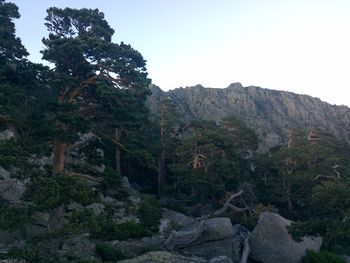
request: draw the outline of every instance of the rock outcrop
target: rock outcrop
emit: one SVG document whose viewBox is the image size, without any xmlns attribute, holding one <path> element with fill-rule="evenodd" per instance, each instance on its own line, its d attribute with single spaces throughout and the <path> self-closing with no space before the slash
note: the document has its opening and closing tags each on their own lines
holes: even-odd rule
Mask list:
<svg viewBox="0 0 350 263">
<path fill-rule="evenodd" d="M 223 256 L 229 258 L 233 262 L 237 262 L 245 263 L 249 253 L 249 246 L 247 242 L 245 242 L 249 235 L 249 232 L 243 227 L 239 225 L 232 225 L 230 219 L 225 217 L 220 218 L 202 219 L 180 229 L 179 231 L 173 231 L 164 243 L 164 247 L 171 252 L 178 252 L 184 255 L 194 255 L 199 256 L 208 260 L 216 257 Z M 245 232 L 247 235 L 244 237 Z"/>
<path fill-rule="evenodd" d="M 291 221 L 284 218 L 277 214 L 268 212 L 264 212 L 260 215 L 258 223 L 251 235 L 249 241 L 251 250 L 250 257 L 251 258 L 259 262 L 266 263 L 297 263 L 301 262 L 301 258 L 305 255 L 307 250 L 319 251 L 322 244 L 322 237 L 306 237 L 300 242 L 296 242 L 288 232 L 286 226 L 290 225 Z"/>
<path fill-rule="evenodd" d="M 338 138 L 350 141 L 350 108 L 343 106 L 335 106 L 322 101 L 320 99 L 305 95 L 300 95 L 289 92 L 264 89 L 252 86 L 248 87 L 244 87 L 239 83 L 235 83 L 224 89 L 205 88 L 199 85 L 193 87 L 181 88 L 165 92 L 153 85 L 150 87 L 153 94 L 149 97 L 148 104 L 152 114 L 157 114 L 158 105 L 164 98 L 169 98 L 173 101 L 175 106 L 182 117 L 188 120 L 193 119 L 212 120 L 216 121 L 225 117 L 234 116 L 244 121 L 248 127 L 252 128 L 259 136 L 261 140 L 260 149 L 262 151 L 287 141 L 288 135 L 288 129 L 295 128 L 303 130 L 307 133 L 312 128 L 319 128 L 329 132 Z"/>
<path fill-rule="evenodd" d="M 194 257 L 185 257 L 180 255 L 176 255 L 168 252 L 161 251 L 157 251 L 155 252 L 149 252 L 145 254 L 135 258 L 121 261 L 118 263 L 165 263 L 163 262 L 172 263 L 230 263 L 232 262 L 229 258 L 225 257 L 218 257 L 214 258 L 209 261 L 200 258 Z"/>
</svg>

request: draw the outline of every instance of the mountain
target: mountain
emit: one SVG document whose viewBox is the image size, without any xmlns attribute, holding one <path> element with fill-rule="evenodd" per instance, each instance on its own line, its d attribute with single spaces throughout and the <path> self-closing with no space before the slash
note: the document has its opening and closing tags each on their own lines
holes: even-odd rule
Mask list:
<svg viewBox="0 0 350 263">
<path fill-rule="evenodd" d="M 179 88 L 165 92 L 155 85 L 151 85 L 152 94 L 147 101 L 152 115 L 157 113 L 157 109 L 160 102 L 166 98 L 170 98 L 184 120 L 212 120 L 216 121 L 222 118 L 230 116 L 234 116 L 244 121 L 246 125 L 254 130 L 258 135 L 261 141 L 260 150 L 262 151 L 287 141 L 288 135 L 288 131 L 292 129 L 300 129 L 307 132 L 314 128 L 318 128 L 327 131 L 335 136 L 348 142 L 350 141 L 350 109 L 346 106 L 336 106 L 307 95 L 299 95 L 294 93 L 283 91 L 271 90 L 253 86 L 244 87 L 239 83 L 233 83 L 224 89 L 208 88 L 198 85 L 191 87 Z"/>
</svg>

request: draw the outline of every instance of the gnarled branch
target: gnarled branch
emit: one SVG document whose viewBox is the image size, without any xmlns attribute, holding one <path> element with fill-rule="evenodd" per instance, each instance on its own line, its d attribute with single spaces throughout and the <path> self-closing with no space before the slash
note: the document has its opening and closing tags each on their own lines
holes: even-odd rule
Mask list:
<svg viewBox="0 0 350 263">
<path fill-rule="evenodd" d="M 174 251 L 174 249 L 188 246 L 189 245 L 196 241 L 201 235 L 205 229 L 206 228 L 205 224 L 205 220 L 202 220 L 196 228 L 191 230 L 185 231 L 173 231 L 164 243 L 165 248 L 170 251 Z"/>
<path fill-rule="evenodd" d="M 229 209 L 234 210 L 232 211 L 239 212 L 252 211 L 253 209 L 253 208 L 246 205 L 246 206 L 242 208 L 235 205 L 231 203 L 235 198 L 241 195 L 244 191 L 242 188 L 240 191 L 231 195 L 226 201 L 223 207 L 214 212 L 213 215 L 218 216 L 223 214 Z"/>
</svg>

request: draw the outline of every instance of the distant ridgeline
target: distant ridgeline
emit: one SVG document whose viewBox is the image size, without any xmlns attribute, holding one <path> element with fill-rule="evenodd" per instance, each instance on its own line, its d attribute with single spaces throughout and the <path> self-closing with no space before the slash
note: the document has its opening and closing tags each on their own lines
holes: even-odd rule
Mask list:
<svg viewBox="0 0 350 263">
<path fill-rule="evenodd" d="M 198 85 L 191 87 L 179 88 L 165 92 L 155 85 L 151 85 L 152 94 L 147 101 L 152 115 L 156 113 L 160 102 L 165 99 L 171 99 L 180 114 L 181 118 L 188 120 L 218 120 L 226 117 L 233 116 L 245 122 L 245 124 L 256 132 L 260 139 L 259 151 L 264 151 L 274 146 L 287 142 L 289 134 L 293 130 L 300 130 L 308 134 L 313 129 L 319 129 L 328 132 L 341 140 L 350 141 L 350 109 L 345 106 L 337 106 L 324 102 L 317 98 L 305 95 L 300 95 L 289 92 L 264 89 L 254 86 L 244 87 L 239 83 L 233 83 L 224 89 L 208 88 Z"/>
</svg>

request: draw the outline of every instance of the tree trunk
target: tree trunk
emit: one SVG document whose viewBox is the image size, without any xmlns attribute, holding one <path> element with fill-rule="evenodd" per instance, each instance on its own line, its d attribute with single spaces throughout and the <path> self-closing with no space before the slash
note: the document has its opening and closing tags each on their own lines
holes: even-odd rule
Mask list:
<svg viewBox="0 0 350 263">
<path fill-rule="evenodd" d="M 119 145 L 117 143 L 115 146 L 115 168 L 117 175 L 121 175 L 121 150 Z M 121 129 L 122 128 L 118 127 L 116 128 L 115 129 L 115 141 L 120 142 L 121 134 Z"/>
<path fill-rule="evenodd" d="M 288 210 L 291 214 L 292 213 L 294 209 L 292 201 L 292 194 L 291 185 L 289 181 L 287 181 L 287 200 Z"/>
<path fill-rule="evenodd" d="M 157 169 L 157 194 L 159 199 L 161 196 L 161 185 L 163 184 L 164 180 L 164 160 L 165 158 L 164 149 L 161 145 L 161 147 L 158 158 Z"/>
<path fill-rule="evenodd" d="M 65 157 L 65 153 L 68 146 L 68 144 L 64 143 L 57 139 L 54 140 L 53 151 L 53 174 L 56 174 L 61 173 L 64 171 Z"/>
</svg>

